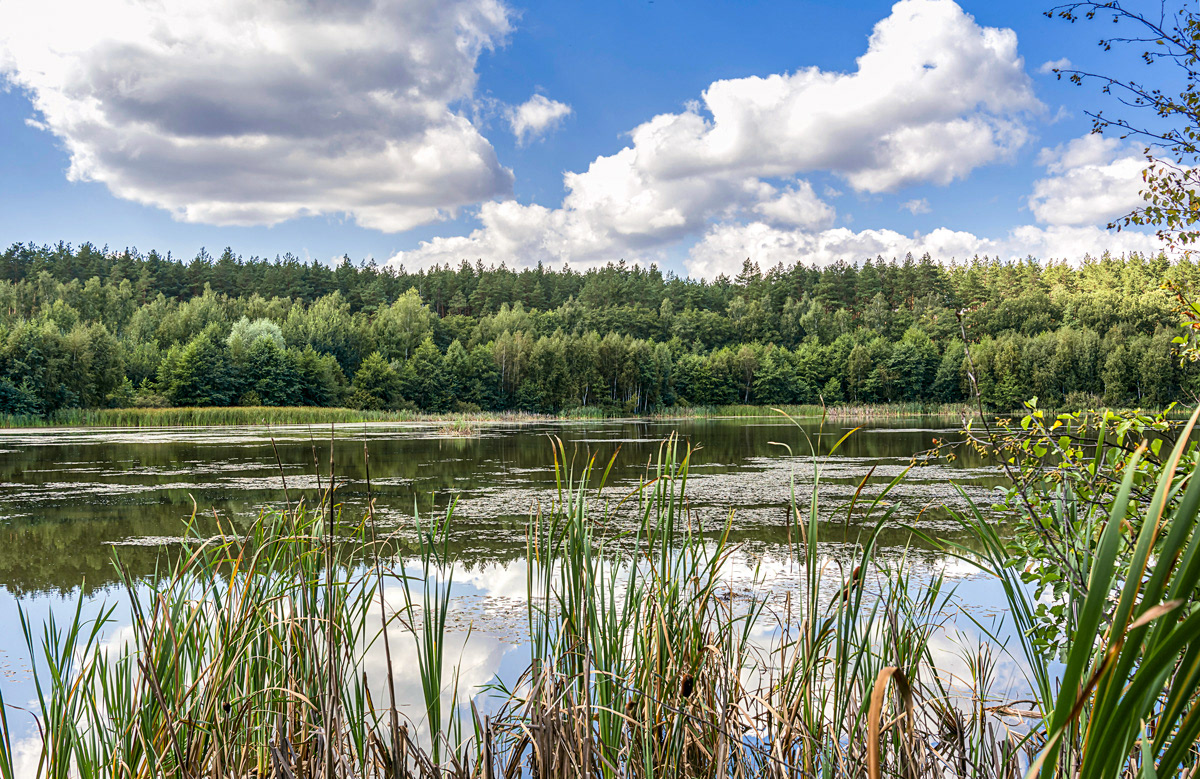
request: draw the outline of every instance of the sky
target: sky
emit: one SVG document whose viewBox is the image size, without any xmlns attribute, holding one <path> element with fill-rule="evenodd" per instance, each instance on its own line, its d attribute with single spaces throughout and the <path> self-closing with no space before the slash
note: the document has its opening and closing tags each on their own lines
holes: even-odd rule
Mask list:
<svg viewBox="0 0 1200 779">
<path fill-rule="evenodd" d="M 1143 148 L 1129 140 L 1092 134 L 1088 112 L 1113 106 L 1096 84 L 1074 85 L 1052 73 L 1054 66 L 1141 77 L 1135 51 L 1101 51 L 1102 24 L 1047 19 L 1045 3 L 903 0 L 899 2 L 644 0 L 522 2 L 511 0 L 2 0 L 0 21 L 0 243 L 83 243 L 192 257 L 202 248 L 270 258 L 286 253 L 326 262 L 342 257 L 417 268 L 462 261 L 581 268 L 622 259 L 701 278 L 736 274 L 747 257 L 765 267 L 799 261 L 815 265 L 928 252 L 945 261 L 980 255 L 1078 260 L 1086 254 L 1158 250 L 1153 235 L 1104 227 L 1139 203 Z"/>
</svg>

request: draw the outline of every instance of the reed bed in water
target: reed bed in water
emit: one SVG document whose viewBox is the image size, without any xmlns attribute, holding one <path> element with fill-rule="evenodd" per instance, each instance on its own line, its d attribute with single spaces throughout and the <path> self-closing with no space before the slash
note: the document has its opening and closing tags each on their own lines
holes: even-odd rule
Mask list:
<svg viewBox="0 0 1200 779">
<path fill-rule="evenodd" d="M 398 422 L 493 421 L 514 423 L 544 421 L 550 417 L 522 412 L 430 413 L 403 410 L 395 411 L 379 411 L 318 407 L 173 407 L 166 408 L 84 409 L 65 409 L 46 416 L 28 415 L 0 415 L 0 427 L 152 427 L 281 425 L 304 424 L 345 424 L 369 422 Z"/>
<path fill-rule="evenodd" d="M 474 422 L 530 423 L 557 420 L 601 420 L 634 418 L 618 409 L 591 407 L 565 409 L 557 414 L 541 414 L 517 411 L 429 412 L 407 410 L 379 411 L 321 407 L 237 407 L 189 407 L 90 409 L 63 409 L 47 415 L 0 415 L 0 428 L 55 427 L 135 427 L 238 426 L 307 424 L 348 424 L 370 422 Z M 870 406 L 837 406 L 826 408 L 810 405 L 782 407 L 794 418 L 880 419 L 927 415 L 960 416 L 964 410 L 970 415 L 968 407 L 957 404 L 919 404 L 914 403 Z M 675 407 L 663 409 L 650 416 L 657 419 L 688 418 L 745 418 L 778 417 L 780 411 L 768 406 L 735 405 L 731 406 Z"/>
<path fill-rule="evenodd" d="M 657 418 L 779 418 L 782 413 L 793 419 L 818 419 L 823 418 L 854 420 L 887 419 L 927 416 L 944 416 L 958 418 L 964 415 L 971 417 L 977 414 L 978 410 L 969 404 L 955 403 L 930 403 L 908 402 L 902 403 L 868 404 L 838 404 L 826 406 L 811 404 L 798 404 L 778 406 L 748 405 L 741 404 L 687 407 L 671 407 L 659 410 L 652 415 Z"/>
<path fill-rule="evenodd" d="M 952 680 L 935 649 L 950 597 L 941 578 L 921 583 L 877 560 L 870 535 L 844 565 L 818 548 L 816 493 L 793 497 L 791 540 L 800 589 L 781 601 L 730 586 L 728 524 L 706 527 L 687 509 L 687 483 L 693 453 L 672 438 L 638 490 L 618 495 L 605 485 L 613 463 L 573 462 L 556 441 L 557 498 L 528 525 L 528 665 L 520 679 L 493 681 L 486 716 L 459 694 L 457 661 L 445 642 L 454 569 L 448 540 L 457 530 L 451 516 L 413 520 L 415 577 L 405 576 L 401 552 L 375 540 L 370 512 L 355 522 L 339 515 L 330 489 L 321 505 L 264 515 L 248 530 L 200 540 L 157 582 L 124 581 L 132 627 L 125 642 L 103 638 L 114 610 L 88 621 L 79 610 L 67 623 L 22 624 L 37 671 L 37 775 L 48 777 L 576 777 L 1018 777 L 1027 769 L 1149 776 L 1160 746 L 1173 751 L 1162 767 L 1193 765 L 1196 700 L 1196 651 L 1187 644 L 1200 616 L 1154 622 L 1173 612 L 1152 602 L 1160 591 L 1194 603 L 1200 548 L 1194 522 L 1173 524 L 1171 549 L 1186 549 L 1175 572 L 1150 570 L 1151 589 L 1107 630 L 1088 604 L 1088 641 L 1072 651 L 1070 689 L 1039 675 L 1025 726 L 1009 728 L 988 692 L 995 657 L 987 646 L 965 650 L 969 678 Z M 402 640 L 416 653 L 421 697 L 414 710 L 395 699 L 394 656 Z M 0 704 L 0 777 L 12 779 L 16 765 L 11 710 Z M 1094 710 L 1110 738 L 1093 747 L 1086 719 Z M 379 678 L 367 678 L 366 653 L 381 650 L 387 659 Z M 1200 484 L 1192 481 L 1179 509 L 1195 520 Z M 1137 697 L 1136 724 L 1121 716 L 1121 695 Z M 637 508 L 634 525 L 614 517 L 621 501 Z M 1109 554 L 1120 530 L 1104 534 L 1100 554 Z M 988 546 L 990 562 L 1002 567 L 1001 546 Z M 1118 674 L 1129 672 L 1139 684 L 1123 688 Z M 1124 653 L 1153 650 L 1126 666 Z M 1017 591 L 1015 573 L 995 572 Z"/>
<path fill-rule="evenodd" d="M 377 422 L 452 423 L 464 421 L 471 423 L 497 422 L 515 424 L 567 420 L 657 419 L 778 418 L 781 412 L 794 419 L 865 421 L 922 417 L 971 418 L 979 414 L 978 409 L 968 404 L 895 403 L 863 405 L 785 405 L 780 407 L 755 405 L 677 406 L 662 408 L 644 416 L 630 415 L 619 409 L 589 406 L 565 409 L 555 415 L 519 411 L 429 412 L 407 410 L 379 411 L 324 407 L 195 407 L 84 409 L 63 409 L 47 415 L 0 414 L 0 428 L 79 427 L 156 427 L 345 424 Z"/>
<path fill-rule="evenodd" d="M 795 572 L 803 581 L 799 596 L 772 603 L 763 593 L 731 591 L 727 576 L 729 523 L 705 530 L 687 511 L 686 488 L 692 453 L 670 440 L 643 489 L 630 496 L 639 502 L 640 522 L 632 537 L 605 536 L 606 512 L 596 515 L 588 487 L 595 464 L 588 462 L 577 479 L 566 467 L 560 471 L 558 512 L 529 531 L 530 662 L 524 678 L 507 693 L 507 703 L 481 731 L 490 765 L 483 776 L 510 776 L 523 761 L 536 776 L 686 777 L 879 776 L 883 767 L 911 775 L 952 775 L 969 764 L 971 776 L 1016 776 L 1027 758 L 1008 760 L 1012 751 L 978 697 L 987 686 L 988 650 L 978 649 L 974 689 L 957 690 L 969 705 L 956 709 L 948 677 L 937 672 L 931 640 L 942 632 L 949 596 L 940 577 L 917 587 L 904 570 L 876 565 L 871 539 L 846 567 L 819 552 L 815 492 L 806 505 L 793 499 Z M 898 695 L 885 694 L 888 680 L 894 678 Z M 869 597 L 868 581 L 883 588 Z"/>
</svg>

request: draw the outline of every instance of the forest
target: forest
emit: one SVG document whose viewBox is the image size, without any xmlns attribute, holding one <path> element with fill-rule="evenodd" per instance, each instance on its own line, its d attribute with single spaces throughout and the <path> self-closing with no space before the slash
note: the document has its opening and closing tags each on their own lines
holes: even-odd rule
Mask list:
<svg viewBox="0 0 1200 779">
<path fill-rule="evenodd" d="M 78 247 L 13 244 L 0 257 L 0 414 L 43 415 L 70 408 L 201 406 L 335 406 L 451 412 L 516 410 L 551 413 L 580 408 L 631 415 L 678 406 L 813 403 L 953 403 L 974 399 L 970 372 L 988 409 L 1010 411 L 1035 395 L 1042 406 L 1159 406 L 1192 396 L 1200 375 L 1176 354 L 1180 304 L 1173 289 L 1197 288 L 1200 268 L 1191 261 L 1139 256 L 1088 258 L 1078 264 L 984 258 L 944 263 L 926 255 L 809 267 L 801 261 L 764 270 L 747 260 L 737 277 L 697 280 L 622 261 L 587 270 L 489 267 L 480 262 L 412 271 L 368 262 L 308 263 L 290 255 L 268 260 L 202 251 L 188 262 L 152 251 L 113 251 L 86 243 Z"/>
</svg>

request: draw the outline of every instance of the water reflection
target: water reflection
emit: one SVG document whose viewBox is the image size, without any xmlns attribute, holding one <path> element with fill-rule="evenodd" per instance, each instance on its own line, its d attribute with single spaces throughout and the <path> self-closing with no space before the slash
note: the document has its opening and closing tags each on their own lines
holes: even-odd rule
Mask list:
<svg viewBox="0 0 1200 779">
<path fill-rule="evenodd" d="M 151 575 L 170 540 L 180 537 L 194 510 L 199 532 L 215 532 L 217 518 L 244 527 L 264 508 L 283 504 L 285 498 L 314 502 L 329 478 L 330 430 L 289 426 L 284 428 L 4 431 L 0 441 L 0 586 L 15 593 L 90 591 L 114 582 L 111 544 L 118 544 L 123 564 L 137 575 Z M 821 431 L 814 425 L 702 420 L 653 422 L 639 421 L 484 426 L 482 435 L 466 438 L 440 436 L 430 425 L 345 425 L 333 431 L 332 450 L 339 497 L 351 515 L 361 511 L 373 493 L 384 529 L 405 529 L 414 511 L 439 511 L 456 498 L 458 556 L 483 561 L 507 561 L 524 552 L 524 526 L 530 510 L 553 497 L 553 461 L 547 435 L 561 436 L 579 455 L 577 465 L 591 452 L 603 463 L 620 450 L 610 481 L 610 496 L 617 501 L 639 482 L 666 436 L 675 430 L 697 447 L 690 490 L 693 506 L 705 521 L 719 526 L 734 509 L 733 535 L 738 541 L 768 547 L 785 541 L 791 477 L 803 502 L 813 487 L 810 457 L 788 456 L 784 444 L 796 455 L 825 451 L 846 431 L 841 424 Z M 910 428 L 891 421 L 853 434 L 832 458 L 822 458 L 820 494 L 830 516 L 828 539 L 854 540 L 870 518 L 859 516 L 847 522 L 831 508 L 851 497 L 866 473 L 873 473 L 864 494 L 869 496 L 907 468 L 912 454 L 947 432 L 916 421 Z M 936 506 L 958 498 L 947 484 L 952 478 L 985 503 L 997 476 L 978 462 L 917 467 L 892 495 L 899 519 L 917 520 L 934 533 L 954 532 Z M 902 547 L 910 542 L 908 532 L 892 527 L 884 543 Z"/>
<path fill-rule="evenodd" d="M 494 711 L 505 701 L 485 686 L 499 679 L 511 688 L 529 664 L 527 597 L 531 572 L 525 559 L 518 557 L 505 561 L 457 562 L 452 569 L 453 600 L 443 647 L 447 663 L 441 687 L 447 713 L 455 704 L 465 717 L 473 705 L 482 714 Z M 946 625 L 932 637 L 930 660 L 939 671 L 955 705 L 971 706 L 975 664 L 971 656 L 990 640 L 978 626 L 983 625 L 1004 639 L 999 585 L 972 566 L 943 555 L 912 549 L 903 558 L 904 569 L 918 588 L 939 575 L 957 592 L 944 615 Z M 403 620 L 392 620 L 387 633 L 392 660 L 390 678 L 383 641 L 374 638 L 360 646 L 362 665 L 376 701 L 388 701 L 387 679 L 393 679 L 395 699 L 420 736 L 427 737 L 415 636 L 410 630 L 420 628 L 420 615 L 406 611 L 405 591 L 396 577 L 404 574 L 418 580 L 424 574 L 420 566 L 397 560 L 383 598 L 370 607 L 367 625 L 381 625 L 383 615 L 406 614 Z M 782 631 L 796 621 L 788 609 L 789 593 L 798 603 L 807 577 L 803 565 L 779 549 L 760 553 L 741 548 L 729 555 L 721 568 L 719 595 L 733 604 L 735 613 L 744 613 L 752 601 L 768 603 L 752 634 L 751 652 L 764 658 L 778 645 Z M 991 645 L 996 661 L 988 684 L 996 703 L 1025 698 L 1030 687 L 1024 662 Z M 821 609 L 828 607 L 857 556 L 855 546 L 830 543 L 818 560 L 823 586 Z M 135 643 L 128 614 L 118 610 L 105 632 L 104 646 L 114 652 L 128 651 Z M 26 668 L 18 666 L 3 682 L 8 702 L 30 703 L 35 694 Z M 46 596 L 24 601 L 35 626 L 51 613 L 73 610 L 75 599 Z M 83 600 L 85 617 L 96 618 L 105 602 L 122 602 L 125 594 L 115 587 Z M 865 576 L 868 610 L 895 571 L 888 565 Z M 29 753 L 37 743 L 35 724 L 25 716 L 13 713 L 14 732 L 28 734 L 21 749 Z M 0 636 L 0 658 L 27 657 L 15 630 Z M 628 562 L 608 565 L 606 575 L 619 581 L 625 580 Z M 749 683 L 765 670 L 748 666 L 743 670 Z M 0 605 L 0 612 L 16 608 L 10 595 Z M 960 619 L 962 611 L 970 612 L 973 620 Z"/>
<path fill-rule="evenodd" d="M 696 447 L 688 490 L 696 531 L 718 532 L 729 522 L 731 543 L 737 547 L 721 573 L 732 602 L 767 597 L 779 618 L 764 622 L 754 639 L 765 649 L 777 639 L 787 595 L 800 593 L 805 573 L 792 558 L 791 494 L 806 506 L 820 474 L 822 561 L 832 582 L 853 564 L 856 548 L 881 515 L 866 510 L 871 498 L 910 467 L 912 455 L 949 431 L 924 423 L 887 422 L 855 432 L 832 457 L 824 453 L 846 433 L 845 425 L 796 427 L 778 422 L 705 421 L 572 423 L 484 426 L 481 436 L 449 438 L 423 425 L 346 425 L 333 430 L 300 428 L 0 431 L 0 623 L 14 628 L 0 633 L 0 682 L 9 701 L 24 702 L 33 697 L 17 615 L 19 604 L 37 627 L 48 614 L 69 611 L 83 598 L 85 614 L 96 615 L 103 600 L 122 600 L 111 559 L 115 551 L 127 571 L 148 579 L 175 553 L 190 521 L 199 535 L 214 534 L 219 525 L 247 528 L 262 509 L 304 500 L 312 504 L 329 484 L 331 452 L 345 516 L 358 520 L 370 495 L 376 499 L 378 532 L 392 536 L 401 553 L 397 569 L 420 574 L 403 560 L 415 560 L 411 514 L 442 511 L 456 500 L 450 539 L 456 585 L 445 654 L 458 679 L 444 678 L 445 695 L 463 705 L 473 699 L 483 713 L 494 703 L 478 688 L 496 677 L 512 681 L 528 664 L 526 527 L 530 512 L 556 495 L 550 435 L 561 437 L 580 465 L 593 453 L 601 464 L 620 451 L 601 504 L 605 507 L 605 532 L 612 538 L 637 527 L 636 497 L 621 503 L 646 475 L 664 439 L 674 430 Z M 916 583 L 942 575 L 958 590 L 955 606 L 983 625 L 1000 625 L 1002 592 L 973 568 L 916 544 L 907 522 L 935 535 L 966 541 L 939 506 L 961 500 L 949 482 L 961 484 L 971 498 L 987 504 L 1000 477 L 968 456 L 957 463 L 914 468 L 885 499 L 894 516 L 880 530 L 881 559 L 907 568 Z M 947 630 L 935 640 L 936 659 L 954 681 L 966 682 L 971 666 L 968 656 L 985 638 L 978 627 L 959 613 L 947 615 Z M 413 637 L 394 622 L 390 634 L 397 699 L 414 722 L 420 722 L 420 688 Z M 1011 701 L 1026 685 L 1021 663 L 1005 656 L 995 671 L 993 690 Z M 365 650 L 365 670 L 375 686 L 388 676 L 381 641 Z M 120 643 L 129 620 L 118 612 L 109 640 Z M 390 588 L 388 610 L 402 606 L 398 587 Z M 843 508 L 861 487 L 862 499 L 852 514 Z"/>
</svg>

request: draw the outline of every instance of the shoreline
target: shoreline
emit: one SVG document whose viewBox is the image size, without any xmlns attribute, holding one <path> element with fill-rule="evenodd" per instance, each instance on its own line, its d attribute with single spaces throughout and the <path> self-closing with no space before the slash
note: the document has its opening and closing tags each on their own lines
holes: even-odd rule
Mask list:
<svg viewBox="0 0 1200 779">
<path fill-rule="evenodd" d="M 694 407 L 669 407 L 647 414 L 613 413 L 593 407 L 567 410 L 556 415 L 516 411 L 428 412 L 408 411 L 371 411 L 337 407 L 279 407 L 261 406 L 129 408 L 60 411 L 45 417 L 26 415 L 0 415 L 0 430 L 125 428 L 289 426 L 311 424 L 327 425 L 376 423 L 441 425 L 448 428 L 470 427 L 475 424 L 532 424 L 554 422 L 591 422 L 696 420 L 783 419 L 784 415 L 799 420 L 872 420 L 934 418 L 979 419 L 981 414 L 977 407 L 962 403 L 940 404 L 899 403 L 864 405 L 793 405 L 777 406 L 731 405 Z M 986 410 L 988 417 L 1020 417 L 1028 413 L 1028 409 Z M 1135 409 L 1109 409 L 1118 412 L 1154 413 L 1160 409 L 1139 408 Z M 1065 409 L 1041 409 L 1049 413 L 1059 413 Z"/>
<path fill-rule="evenodd" d="M 0 429 L 14 430 L 29 429 L 201 427 L 231 427 L 318 424 L 407 423 L 419 424 L 532 423 L 581 421 L 655 421 L 701 419 L 755 419 L 782 418 L 781 412 L 796 419 L 885 419 L 978 416 L 978 410 L 965 404 L 906 404 L 842 405 L 824 407 L 817 405 L 766 406 L 740 405 L 666 408 L 644 415 L 613 413 L 593 408 L 567 410 L 558 414 L 543 414 L 515 411 L 485 412 L 448 412 L 370 411 L 333 407 L 187 407 L 102 409 L 61 411 L 42 418 L 30 415 L 0 416 Z"/>
</svg>

